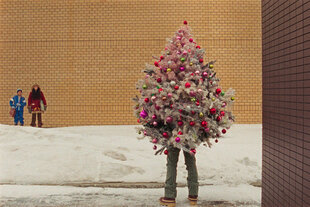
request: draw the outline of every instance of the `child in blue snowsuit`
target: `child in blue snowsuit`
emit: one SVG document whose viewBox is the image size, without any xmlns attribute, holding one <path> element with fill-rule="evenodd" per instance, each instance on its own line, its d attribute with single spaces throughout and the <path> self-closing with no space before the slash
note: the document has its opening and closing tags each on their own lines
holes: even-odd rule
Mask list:
<svg viewBox="0 0 310 207">
<path fill-rule="evenodd" d="M 13 97 L 10 101 L 10 106 L 16 110 L 16 113 L 14 117 L 14 124 L 17 125 L 19 120 L 21 126 L 25 125 L 24 124 L 23 111 L 25 105 L 26 107 L 26 101 L 24 97 L 22 95 L 22 91 L 21 89 L 17 89 L 17 95 Z"/>
</svg>

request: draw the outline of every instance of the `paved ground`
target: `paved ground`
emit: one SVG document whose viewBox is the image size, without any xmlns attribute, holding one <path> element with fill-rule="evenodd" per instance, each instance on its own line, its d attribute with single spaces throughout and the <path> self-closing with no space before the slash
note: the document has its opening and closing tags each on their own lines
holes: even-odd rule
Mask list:
<svg viewBox="0 0 310 207">
<path fill-rule="evenodd" d="M 91 187 L 80 187 L 58 186 L 22 186 L 6 185 L 5 188 L 1 187 L 0 190 L 0 206 L 11 207 L 90 207 L 155 207 L 159 206 L 158 199 L 163 193 L 163 188 L 113 188 Z M 239 202 L 237 198 L 235 201 L 216 200 L 217 195 L 212 192 L 211 186 L 201 186 L 200 189 L 202 193 L 200 195 L 198 205 L 200 207 L 230 207 L 234 206 L 239 207 L 245 206 L 250 207 L 258 207 L 261 205 L 256 201 Z M 178 187 L 177 207 L 183 207 L 190 206 L 186 198 L 187 194 L 187 187 Z M 223 189 L 223 194 L 232 192 L 227 192 L 227 190 Z M 256 190 L 261 190 L 258 186 Z"/>
</svg>

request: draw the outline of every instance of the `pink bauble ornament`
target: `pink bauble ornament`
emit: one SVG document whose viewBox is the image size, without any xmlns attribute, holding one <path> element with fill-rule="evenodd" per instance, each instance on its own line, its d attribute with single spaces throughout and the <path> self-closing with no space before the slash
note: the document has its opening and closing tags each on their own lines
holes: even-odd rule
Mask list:
<svg viewBox="0 0 310 207">
<path fill-rule="evenodd" d="M 168 97 L 172 98 L 170 97 L 172 97 L 172 93 L 168 93 Z"/>
<path fill-rule="evenodd" d="M 198 91 L 200 94 L 203 90 L 202 89 L 198 89 Z"/>
<path fill-rule="evenodd" d="M 157 118 L 156 114 L 153 114 L 152 117 L 152 119 L 156 119 Z"/>
<path fill-rule="evenodd" d="M 171 123 L 173 120 L 174 119 L 170 116 L 169 115 L 166 119 L 167 124 L 168 123 Z"/>
<path fill-rule="evenodd" d="M 160 110 L 160 106 L 156 105 L 155 108 L 156 110 Z"/>
<path fill-rule="evenodd" d="M 158 122 L 154 121 L 153 124 L 155 126 L 159 125 L 158 124 Z"/>
<path fill-rule="evenodd" d="M 195 74 L 198 75 L 201 73 L 199 71 L 195 71 Z"/>
<path fill-rule="evenodd" d="M 179 143 L 181 139 L 179 138 L 181 137 L 176 137 L 175 140 L 178 144 Z"/>
<path fill-rule="evenodd" d="M 148 115 L 148 113 L 144 110 L 143 109 L 140 113 L 140 115 L 144 120 Z"/>
<path fill-rule="evenodd" d="M 149 77 L 148 73 L 145 77 L 145 78 L 149 78 Z"/>
<path fill-rule="evenodd" d="M 180 71 L 184 71 L 185 69 L 182 65 L 179 69 Z"/>
<path fill-rule="evenodd" d="M 183 51 L 183 55 L 187 55 L 187 51 Z"/>
<path fill-rule="evenodd" d="M 152 141 L 152 143 L 156 144 L 157 142 L 158 144 L 158 141 L 155 137 Z"/>
<path fill-rule="evenodd" d="M 153 96 L 151 97 L 152 101 L 155 101 L 157 97 L 155 96 Z"/>
<path fill-rule="evenodd" d="M 222 103 L 222 107 L 224 107 L 228 104 L 225 102 L 224 102 Z"/>
<path fill-rule="evenodd" d="M 145 130 L 144 133 L 145 137 L 147 134 L 147 132 Z"/>
<path fill-rule="evenodd" d="M 205 128 L 205 132 L 209 132 L 211 130 L 209 128 Z"/>
<path fill-rule="evenodd" d="M 202 76 L 203 75 L 205 77 L 209 74 L 207 72 L 203 72 Z"/>
<path fill-rule="evenodd" d="M 163 134 L 162 134 L 164 138 L 168 138 L 168 133 L 167 132 L 163 132 Z"/>
</svg>

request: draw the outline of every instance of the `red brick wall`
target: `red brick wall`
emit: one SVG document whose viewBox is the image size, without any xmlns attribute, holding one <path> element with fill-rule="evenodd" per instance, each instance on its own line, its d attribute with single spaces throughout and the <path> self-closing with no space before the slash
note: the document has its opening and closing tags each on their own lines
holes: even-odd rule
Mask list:
<svg viewBox="0 0 310 207">
<path fill-rule="evenodd" d="M 310 2 L 303 0 L 262 0 L 262 64 L 263 68 L 262 72 L 263 76 L 263 160 L 262 189 L 262 206 L 270 207 L 281 206 L 307 207 L 310 206 Z"/>
</svg>

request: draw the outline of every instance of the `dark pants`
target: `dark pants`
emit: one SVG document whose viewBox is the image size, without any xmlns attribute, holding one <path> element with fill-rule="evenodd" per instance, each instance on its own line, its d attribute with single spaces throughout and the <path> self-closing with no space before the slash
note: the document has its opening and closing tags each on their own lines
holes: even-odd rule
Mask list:
<svg viewBox="0 0 310 207">
<path fill-rule="evenodd" d="M 42 117 L 41 113 L 36 113 L 32 113 L 32 119 L 31 126 L 36 126 L 36 114 L 37 114 L 38 120 L 38 127 L 41 127 L 42 125 Z"/>
<path fill-rule="evenodd" d="M 170 198 L 176 198 L 177 193 L 176 186 L 177 165 L 180 149 L 176 148 L 171 148 L 168 150 L 167 161 L 167 171 L 165 185 L 165 197 Z M 187 152 L 183 151 L 184 156 L 185 160 L 186 168 L 188 172 L 187 182 L 189 193 L 189 195 L 198 196 L 198 189 L 199 185 L 198 180 L 198 174 L 196 164 L 196 160 L 195 156 L 190 154 Z"/>
</svg>

